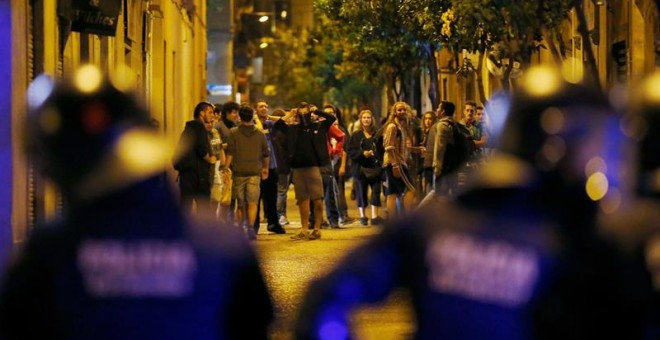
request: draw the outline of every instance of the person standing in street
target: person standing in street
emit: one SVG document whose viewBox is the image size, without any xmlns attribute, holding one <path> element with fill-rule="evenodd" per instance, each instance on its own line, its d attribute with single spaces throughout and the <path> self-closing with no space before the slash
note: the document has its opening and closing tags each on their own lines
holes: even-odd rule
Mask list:
<svg viewBox="0 0 660 340">
<path fill-rule="evenodd" d="M 371 204 L 371 225 L 380 225 L 383 221 L 379 214 L 379 210 L 381 203 L 382 162 L 377 145 L 376 130 L 373 114 L 369 109 L 362 109 L 358 117 L 359 121 L 358 128 L 351 136 L 348 145 L 348 153 L 353 161 L 353 182 L 356 192 L 357 205 L 359 210 L 361 225 L 367 226 L 369 221 L 366 214 L 365 209 Z M 370 200 L 368 193 L 371 188 L 371 193 Z"/>
<path fill-rule="evenodd" d="M 383 164 L 385 175 L 384 186 L 386 198 L 386 202 L 388 218 L 393 218 L 397 216 L 397 200 L 400 199 L 403 207 L 408 212 L 412 210 L 415 200 L 414 190 L 415 190 L 414 180 L 409 171 L 409 164 L 412 160 L 410 152 L 412 145 L 412 131 L 409 130 L 408 118 L 410 114 L 408 111 L 409 106 L 403 102 L 397 102 L 392 106 L 391 111 L 383 128 L 383 147 L 385 152 Z"/>
<path fill-rule="evenodd" d="M 231 199 L 231 174 L 226 168 L 225 151 L 223 147 L 224 142 L 221 137 L 219 130 L 216 128 L 216 124 L 221 118 L 220 114 L 216 107 L 214 111 L 213 123 L 207 124 L 207 128 L 212 151 L 217 160 L 213 168 L 213 180 L 211 190 L 211 196 L 212 208 L 215 212 L 216 218 L 221 221 L 225 222 L 229 211 Z"/>
<path fill-rule="evenodd" d="M 273 317 L 272 302 L 253 250 L 245 238 L 233 228 L 219 228 L 213 216 L 186 215 L 177 207 L 176 198 L 168 187 L 160 184 L 159 177 L 171 157 L 161 136 L 150 125 L 148 112 L 139 105 L 133 94 L 121 92 L 108 81 L 97 67 L 89 65 L 74 72 L 73 80 L 54 83 L 46 76 L 38 76 L 28 90 L 28 111 L 26 125 L 27 149 L 35 167 L 56 185 L 66 204 L 61 218 L 36 227 L 18 251 L 16 259 L 0 283 L 0 339 L 203 339 L 266 339 Z"/>
<path fill-rule="evenodd" d="M 229 134 L 230 129 L 236 126 L 239 122 L 238 113 L 240 106 L 237 102 L 229 101 L 222 105 L 220 112 L 220 119 L 215 123 L 216 127 L 220 133 L 221 137 L 224 142 L 223 147 L 226 151 Z"/>
<path fill-rule="evenodd" d="M 237 201 L 237 210 L 241 212 L 236 214 L 240 227 L 244 227 L 247 237 L 252 240 L 256 238 L 256 231 L 254 227 L 257 215 L 257 205 L 260 194 L 260 182 L 268 178 L 270 154 L 265 135 L 254 123 L 254 110 L 248 106 L 242 106 L 239 110 L 239 117 L 242 124 L 230 130 L 226 159 L 228 166 L 232 166 L 234 196 Z"/>
<path fill-rule="evenodd" d="M 260 186 L 260 196 L 259 203 L 257 207 L 257 215 L 254 225 L 255 232 L 258 234 L 260 217 L 259 215 L 260 207 L 260 203 L 263 202 L 265 216 L 267 220 L 267 230 L 277 234 L 286 234 L 285 229 L 280 225 L 277 208 L 278 182 L 279 178 L 278 169 L 279 165 L 278 160 L 275 154 L 276 150 L 273 140 L 274 132 L 273 128 L 275 121 L 270 119 L 268 113 L 269 106 L 265 100 L 260 100 L 256 102 L 256 118 L 261 122 L 262 128 L 262 132 L 265 134 L 269 151 L 269 168 L 268 177 L 262 180 Z"/>
<path fill-rule="evenodd" d="M 428 183 L 432 184 L 436 195 L 443 196 L 454 195 L 458 187 L 458 181 L 454 172 L 456 169 L 450 168 L 449 163 L 444 161 L 450 144 L 454 145 L 454 133 L 451 125 L 456 124 L 454 118 L 455 106 L 453 102 L 442 101 L 437 109 L 438 120 L 430 130 L 427 139 L 424 161 L 425 177 Z"/>
<path fill-rule="evenodd" d="M 322 111 L 316 111 L 315 114 L 325 119 L 316 121 L 312 120 L 309 104 L 302 102 L 296 111 L 291 111 L 275 124 L 276 129 L 285 134 L 287 139 L 287 152 L 292 172 L 296 200 L 300 210 L 302 230 L 291 238 L 295 240 L 315 240 L 321 237 L 320 227 L 323 216 L 323 188 L 320 167 L 329 163 L 326 136 L 335 119 L 332 115 L 327 114 Z M 313 207 L 315 218 L 313 222 L 313 231 L 308 234 L 310 211 L 310 202 Z M 284 122 L 288 122 L 295 113 L 297 117 L 298 124 L 288 125 Z"/>
<path fill-rule="evenodd" d="M 287 200 L 288 190 L 291 184 L 291 171 L 289 162 L 289 158 L 287 154 L 287 143 L 286 134 L 276 129 L 272 129 L 272 144 L 275 151 L 275 156 L 277 160 L 278 181 L 277 210 L 280 226 L 284 226 L 290 224 L 290 223 L 287 217 Z M 281 119 L 291 110 L 277 109 L 273 111 L 272 119 L 276 121 Z"/>
<path fill-rule="evenodd" d="M 181 205 L 184 210 L 192 211 L 194 201 L 197 209 L 202 211 L 211 209 L 211 203 L 210 199 L 212 178 L 213 174 L 213 167 L 217 160 L 214 154 L 208 137 L 206 125 L 212 124 L 213 118 L 213 105 L 207 102 L 200 102 L 195 107 L 193 113 L 193 120 L 186 122 L 184 130 L 181 135 L 178 146 L 178 152 L 182 152 L 178 161 L 175 161 L 175 168 L 179 173 L 179 186 L 181 194 Z"/>
<path fill-rule="evenodd" d="M 327 104 L 323 106 L 323 111 L 334 116 L 336 120 L 332 127 L 328 136 L 328 150 L 332 168 L 331 190 L 334 195 L 335 206 L 338 213 L 338 225 L 347 225 L 355 222 L 355 218 L 349 216 L 345 190 L 346 172 L 349 167 L 350 160 L 346 151 L 346 144 L 348 144 L 349 134 L 341 122 L 341 112 L 338 108 L 331 104 Z"/>
</svg>

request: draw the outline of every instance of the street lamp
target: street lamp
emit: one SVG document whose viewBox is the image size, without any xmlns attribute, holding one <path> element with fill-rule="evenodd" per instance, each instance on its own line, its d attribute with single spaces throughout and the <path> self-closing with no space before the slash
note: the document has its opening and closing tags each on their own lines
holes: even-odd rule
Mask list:
<svg viewBox="0 0 660 340">
<path fill-rule="evenodd" d="M 273 12 L 245 12 L 240 14 L 244 18 L 242 25 L 247 29 L 255 30 L 259 33 L 257 34 L 262 36 L 269 33 L 264 32 L 261 27 L 266 28 L 270 31 L 270 34 L 274 34 L 276 30 L 275 13 Z M 265 25 L 269 22 L 270 27 L 266 26 L 257 27 L 252 25 Z"/>
</svg>

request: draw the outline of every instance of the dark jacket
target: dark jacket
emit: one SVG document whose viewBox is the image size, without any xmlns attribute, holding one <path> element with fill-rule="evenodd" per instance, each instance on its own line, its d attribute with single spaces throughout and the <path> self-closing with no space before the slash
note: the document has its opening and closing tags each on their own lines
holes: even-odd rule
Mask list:
<svg viewBox="0 0 660 340">
<path fill-rule="evenodd" d="M 283 175 L 289 174 L 291 169 L 290 164 L 289 155 L 287 150 L 288 146 L 288 141 L 286 133 L 280 130 L 275 129 L 273 125 L 272 133 L 272 145 L 275 156 L 277 160 L 277 170 L 278 174 Z"/>
<path fill-rule="evenodd" d="M 197 120 L 186 121 L 184 130 L 181 135 L 178 148 L 179 147 L 183 153 L 181 160 L 175 164 L 175 168 L 179 171 L 181 177 L 192 178 L 200 185 L 210 185 L 213 165 L 203 159 L 207 154 L 211 155 L 212 151 L 207 131 L 203 123 Z"/>
<path fill-rule="evenodd" d="M 321 121 L 303 123 L 288 125 L 282 120 L 277 121 L 275 125 L 275 129 L 285 134 L 287 138 L 287 146 L 286 151 L 289 158 L 289 163 L 292 168 L 312 166 L 325 166 L 330 164 L 330 160 L 327 148 L 327 140 L 326 138 L 328 131 L 336 119 L 335 117 L 322 111 L 316 111 L 315 114 L 325 119 Z M 309 143 L 310 140 L 312 148 L 308 148 L 315 154 L 307 156 L 314 159 L 313 164 L 305 165 L 295 165 L 291 163 L 295 155 L 296 150 L 301 146 L 300 143 Z"/>
<path fill-rule="evenodd" d="M 359 173 L 361 167 L 373 168 L 382 164 L 382 156 L 380 154 L 377 146 L 379 142 L 375 132 L 374 133 L 371 138 L 366 138 L 363 130 L 359 130 L 354 132 L 350 139 L 348 144 L 347 153 L 353 163 L 352 170 L 352 175 L 356 177 Z M 365 157 L 363 151 L 371 150 L 376 153 L 374 157 Z"/>
<path fill-rule="evenodd" d="M 157 179 L 150 179 L 121 192 L 74 207 L 66 216 L 71 217 L 52 226 L 37 228 L 22 250 L 22 254 L 6 276 L 0 291 L 0 339 L 240 339 L 265 339 L 273 316 L 271 302 L 254 253 L 243 235 L 230 228 L 217 228 L 217 222 L 192 221 L 183 217 L 171 194 L 162 189 Z M 249 328 L 243 325 L 249 319 Z"/>
</svg>

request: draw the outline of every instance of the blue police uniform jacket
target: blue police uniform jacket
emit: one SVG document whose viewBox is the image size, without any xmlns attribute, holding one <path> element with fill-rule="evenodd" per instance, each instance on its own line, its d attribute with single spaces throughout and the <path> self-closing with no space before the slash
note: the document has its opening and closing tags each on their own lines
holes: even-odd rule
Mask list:
<svg viewBox="0 0 660 340">
<path fill-rule="evenodd" d="M 152 179 L 118 193 L 72 208 L 67 218 L 53 226 L 37 228 L 23 249 L 17 261 L 4 278 L 0 298 L 0 334 L 7 338 L 43 339 L 50 338 L 87 339 L 198 339 L 266 338 L 268 325 L 272 319 L 271 301 L 253 251 L 243 236 L 216 224 L 187 221 L 171 197 L 161 189 L 157 179 Z"/>
<path fill-rule="evenodd" d="M 297 339 L 344 339 L 353 337 L 348 323 L 350 312 L 360 304 L 381 302 L 396 288 L 403 287 L 410 292 L 416 323 L 416 339 L 553 339 L 634 338 L 639 330 L 639 309 L 635 309 L 635 303 L 624 295 L 617 265 L 617 255 L 607 243 L 581 232 L 575 235 L 565 232 L 565 228 L 589 228 L 583 225 L 588 218 L 574 218 L 575 225 L 558 226 L 558 219 L 547 213 L 539 201 L 533 202 L 523 189 L 484 191 L 462 201 L 435 203 L 393 225 L 388 226 L 383 232 L 351 253 L 328 275 L 311 284 L 303 303 L 296 326 Z"/>
</svg>

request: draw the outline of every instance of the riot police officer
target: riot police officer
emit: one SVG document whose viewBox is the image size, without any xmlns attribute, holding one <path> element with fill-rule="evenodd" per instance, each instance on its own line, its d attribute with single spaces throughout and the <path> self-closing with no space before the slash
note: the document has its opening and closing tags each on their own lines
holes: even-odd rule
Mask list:
<svg viewBox="0 0 660 340">
<path fill-rule="evenodd" d="M 635 293 L 635 297 L 639 304 L 648 310 L 648 314 L 643 318 L 647 323 L 645 339 L 658 339 L 660 335 L 660 151 L 660 82 L 660 72 L 655 72 L 646 78 L 636 90 L 631 105 L 632 113 L 626 118 L 625 131 L 637 140 L 634 167 L 629 173 L 634 173 L 634 179 L 630 182 L 634 183 L 634 197 L 621 205 L 620 209 L 602 217 L 601 226 L 605 235 L 616 241 L 625 256 L 627 270 L 623 279 L 628 283 L 628 290 Z"/>
<path fill-rule="evenodd" d="M 150 124 L 149 116 L 129 94 L 120 91 L 92 65 L 79 69 L 71 81 L 54 83 L 45 76 L 38 77 L 29 89 L 28 136 L 27 148 L 38 169 L 57 184 L 65 200 L 64 218 L 48 225 L 36 228 L 5 277 L 0 294 L 0 333 L 4 338 L 133 339 L 185 339 L 265 338 L 272 315 L 271 301 L 253 251 L 241 235 L 233 233 L 232 228 L 218 229 L 213 221 L 189 220 L 182 215 L 172 195 L 157 179 L 169 156 Z M 240 327 L 248 320 L 250 327 Z"/>
<path fill-rule="evenodd" d="M 418 339 L 471 339 L 590 338 L 635 336 L 639 329 L 639 316 L 622 293 L 617 252 L 611 245 L 597 237 L 595 225 L 597 202 L 618 186 L 617 171 L 620 165 L 618 150 L 622 137 L 618 129 L 618 120 L 602 96 L 587 87 L 565 83 L 559 74 L 547 69 L 539 68 L 528 71 L 513 97 L 499 152 L 475 174 L 463 193 L 451 201 L 439 200 L 428 203 L 415 214 L 387 228 L 379 235 L 354 251 L 325 277 L 311 284 L 299 314 L 295 335 L 302 339 L 347 339 L 353 335 L 348 320 L 349 313 L 360 304 L 382 301 L 396 287 L 406 288 L 411 294 Z"/>
</svg>

